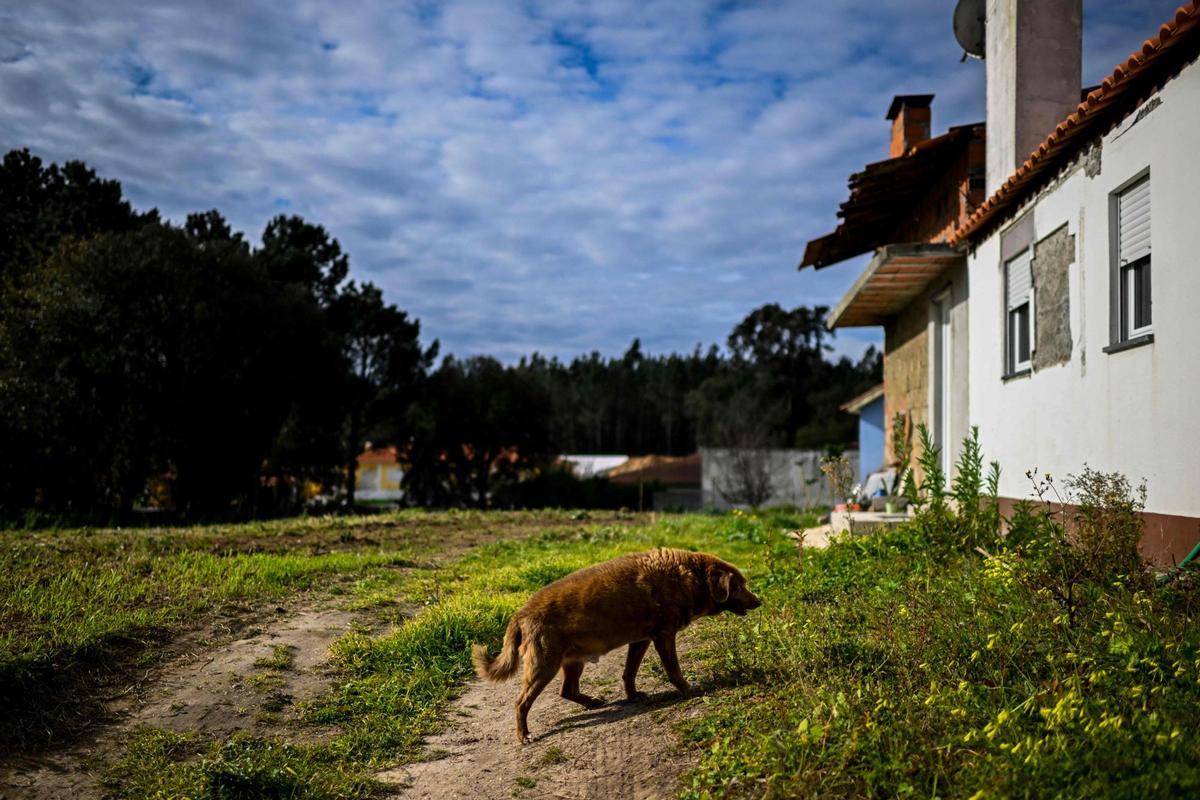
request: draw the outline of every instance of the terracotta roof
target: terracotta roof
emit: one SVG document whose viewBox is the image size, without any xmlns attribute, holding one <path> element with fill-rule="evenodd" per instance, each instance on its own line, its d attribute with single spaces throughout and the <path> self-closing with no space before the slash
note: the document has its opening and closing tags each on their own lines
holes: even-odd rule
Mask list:
<svg viewBox="0 0 1200 800">
<path fill-rule="evenodd" d="M 1063 120 L 1004 184 L 984 202 L 950 238 L 952 245 L 979 237 L 1016 210 L 1017 205 L 1050 180 L 1060 167 L 1065 166 L 1085 144 L 1106 133 L 1200 54 L 1200 0 L 1193 1 L 1178 8 L 1173 19 L 1160 27 L 1157 36 L 1147 40 L 1092 91 L 1073 113 Z"/>
<path fill-rule="evenodd" d="M 368 447 L 357 456 L 357 463 L 361 465 L 372 464 L 395 464 L 399 461 L 397 448 L 393 446 L 374 448 Z"/>
<path fill-rule="evenodd" d="M 819 269 L 895 241 L 897 227 L 909 220 L 915 203 L 930 190 L 931 176 L 940 174 L 972 139 L 982 134 L 983 123 L 951 127 L 945 134 L 915 144 L 902 156 L 868 164 L 861 172 L 851 175 L 849 180 L 850 198 L 840 205 L 838 215 L 842 220 L 834 232 L 808 242 L 799 269 L 811 265 Z"/>
<path fill-rule="evenodd" d="M 635 484 L 642 480 L 647 483 L 658 482 L 670 486 L 699 486 L 701 482 L 701 463 L 699 453 L 678 457 L 651 455 L 631 458 L 623 464 L 610 470 L 606 475 L 612 482 L 622 484 Z"/>
</svg>

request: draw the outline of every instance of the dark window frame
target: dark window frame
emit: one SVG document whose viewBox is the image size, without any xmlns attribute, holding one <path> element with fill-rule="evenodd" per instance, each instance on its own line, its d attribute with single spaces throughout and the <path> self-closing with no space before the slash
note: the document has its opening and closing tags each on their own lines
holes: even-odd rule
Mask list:
<svg viewBox="0 0 1200 800">
<path fill-rule="evenodd" d="M 1032 269 L 1033 249 L 1032 242 L 1002 261 L 1002 301 L 1004 312 L 1003 366 L 1002 379 L 1031 372 L 1033 348 L 1033 310 L 1035 289 L 1032 282 Z M 1030 285 L 1025 302 L 1010 308 L 1008 303 L 1010 272 L 1010 264 L 1023 256 L 1029 260 Z"/>
<path fill-rule="evenodd" d="M 1150 180 L 1150 168 L 1146 167 L 1114 189 L 1109 195 L 1110 291 L 1110 344 L 1102 350 L 1106 353 L 1122 352 L 1154 341 L 1153 321 L 1152 252 L 1128 264 L 1121 264 L 1120 217 L 1120 199 L 1123 194 L 1143 182 Z M 1136 298 L 1139 302 L 1140 319 L 1130 319 L 1129 286 L 1132 274 L 1137 280 Z M 1151 233 L 1153 229 L 1153 202 L 1150 209 Z"/>
<path fill-rule="evenodd" d="M 1129 264 L 1118 265 L 1120 285 L 1121 342 L 1147 335 L 1153 331 L 1152 308 L 1152 263 L 1151 255 L 1146 255 Z M 1132 287 L 1134 296 L 1129 297 Z"/>
</svg>

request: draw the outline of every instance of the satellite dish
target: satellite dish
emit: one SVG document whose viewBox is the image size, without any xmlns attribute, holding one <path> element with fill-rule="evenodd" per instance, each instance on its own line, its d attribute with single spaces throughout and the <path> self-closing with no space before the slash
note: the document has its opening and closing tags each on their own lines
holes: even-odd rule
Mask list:
<svg viewBox="0 0 1200 800">
<path fill-rule="evenodd" d="M 985 6 L 986 0 L 958 0 L 953 16 L 953 29 L 957 41 L 964 51 L 964 58 L 968 56 L 982 59 L 985 55 L 985 25 L 986 17 Z"/>
</svg>

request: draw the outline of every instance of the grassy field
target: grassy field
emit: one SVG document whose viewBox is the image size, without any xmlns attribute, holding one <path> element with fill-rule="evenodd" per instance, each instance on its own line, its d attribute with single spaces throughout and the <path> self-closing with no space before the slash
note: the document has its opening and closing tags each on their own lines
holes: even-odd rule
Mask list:
<svg viewBox="0 0 1200 800">
<path fill-rule="evenodd" d="M 885 535 L 845 537 L 826 550 L 799 551 L 785 533 L 812 520 L 781 512 L 760 515 L 668 516 L 643 526 L 619 517 L 578 520 L 570 514 L 408 514 L 340 521 L 301 521 L 183 531 L 10 533 L 2 577 L 1 680 L 35 698 L 24 700 L 10 743 L 56 717 L 56 705 L 36 700 L 48 674 L 85 694 L 100 653 L 119 664 L 149 658 L 154 644 L 232 605 L 314 591 L 337 591 L 348 605 L 400 617 L 397 608 L 413 610 L 385 634 L 348 633 L 332 648 L 339 686 L 301 708 L 301 722 L 332 736 L 211 740 L 150 729 L 136 733 L 104 774 L 114 797 L 365 797 L 377 790 L 371 776 L 378 767 L 410 760 L 454 693 L 470 678 L 469 643 L 498 645 L 507 617 L 531 591 L 581 566 L 622 553 L 664 544 L 713 551 L 743 566 L 766 605 L 744 618 L 726 617 L 697 626 L 686 668 L 704 693 L 690 702 L 701 710 L 678 733 L 701 757 L 685 780 L 686 797 L 899 796 L 1187 796 L 1200 792 L 1200 632 L 1195 624 L 1200 597 L 1189 578 L 1161 588 L 1145 581 L 1080 584 L 1069 612 L 1039 576 L 1036 553 L 1005 551 L 988 558 L 946 535 L 947 525 L 928 520 Z"/>
<path fill-rule="evenodd" d="M 417 758 L 421 736 L 439 728 L 439 712 L 473 673 L 468 652 L 472 641 L 498 646 L 509 615 L 532 591 L 576 569 L 619 554 L 664 545 L 716 550 L 748 561 L 763 545 L 756 535 L 730 528 L 722 517 L 667 517 L 656 524 L 638 527 L 601 522 L 571 529 L 550 525 L 533 537 L 495 541 L 437 569 L 418 571 L 388 587 L 423 609 L 388 635 L 373 637 L 359 632 L 346 635 L 333 647 L 333 661 L 345 679 L 338 690 L 306 706 L 303 719 L 315 726 L 333 726 L 339 733 L 318 744 L 299 746 L 280 741 L 243 738 L 225 742 L 206 742 L 160 731 L 144 731 L 133 740 L 130 753 L 109 771 L 110 784 L 122 788 L 118 796 L 218 796 L 231 786 L 256 785 L 264 794 L 303 797 L 368 797 L 375 788 L 368 776 L 377 768 Z M 385 600 L 377 590 L 361 593 L 359 603 Z M 801 520 L 779 516 L 774 522 L 779 531 Z"/>
<path fill-rule="evenodd" d="M 394 604 L 413 567 L 433 558 L 446 559 L 479 542 L 519 538 L 580 524 L 565 513 L 483 515 L 469 512 L 441 514 L 401 513 L 384 516 L 307 518 L 253 524 L 166 529 L 5 531 L 0 549 L 0 703 L 10 712 L 0 719 L 0 752 L 33 744 L 53 743 L 95 713 L 89 690 L 134 666 L 153 663 L 165 643 L 182 630 L 206 620 L 227 620 L 259 604 L 308 592 L 353 594 L 358 603 Z M 613 520 L 627 526 L 632 519 Z"/>
</svg>

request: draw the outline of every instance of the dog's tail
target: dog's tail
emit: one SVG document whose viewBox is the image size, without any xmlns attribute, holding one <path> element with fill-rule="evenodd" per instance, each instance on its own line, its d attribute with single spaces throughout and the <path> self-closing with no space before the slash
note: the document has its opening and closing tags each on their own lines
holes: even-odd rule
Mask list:
<svg viewBox="0 0 1200 800">
<path fill-rule="evenodd" d="M 495 660 L 489 656 L 486 646 L 476 644 L 473 648 L 473 660 L 476 672 L 481 679 L 496 682 L 507 680 L 516 670 L 520 661 L 519 647 L 523 638 L 519 622 L 515 617 L 508 625 L 500 655 Z"/>
</svg>

